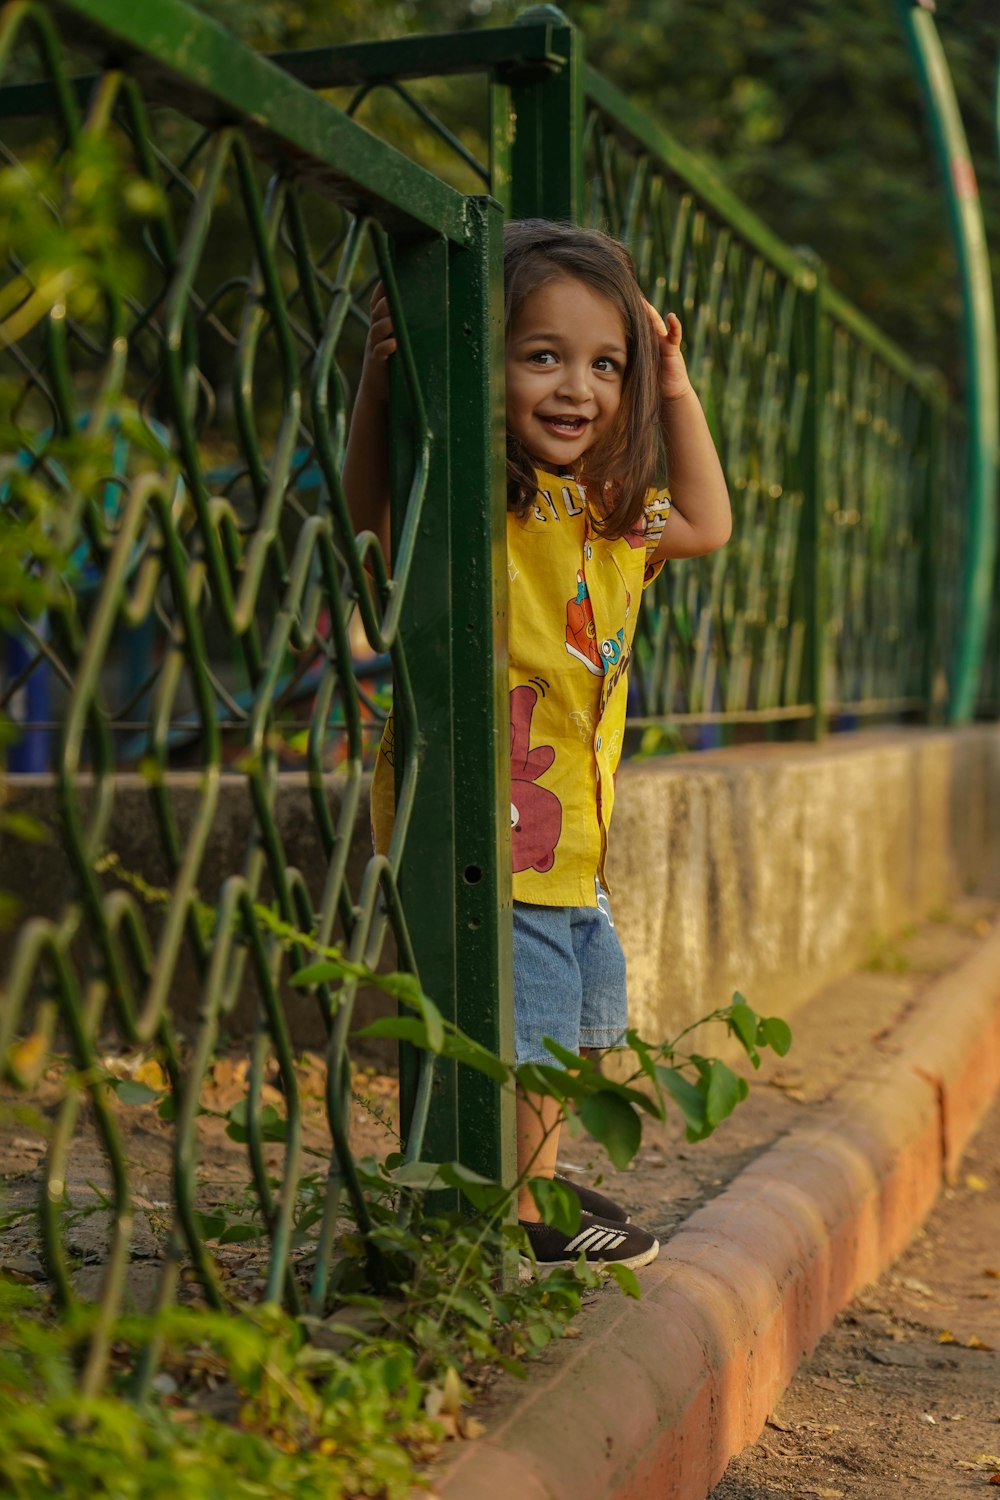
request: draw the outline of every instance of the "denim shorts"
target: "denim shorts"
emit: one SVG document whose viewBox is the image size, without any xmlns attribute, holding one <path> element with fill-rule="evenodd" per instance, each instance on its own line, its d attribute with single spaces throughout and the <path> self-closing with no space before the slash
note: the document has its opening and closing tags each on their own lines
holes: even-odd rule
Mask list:
<svg viewBox="0 0 1000 1500">
<path fill-rule="evenodd" d="M 613 923 L 608 896 L 598 885 L 598 907 L 553 907 L 517 902 L 513 903 L 513 960 L 516 1063 L 534 1062 L 560 1066 L 544 1046 L 543 1037 L 550 1037 L 567 1050 L 577 1053 L 583 1048 L 606 1049 L 624 1046 L 628 1021 L 625 960 Z"/>
</svg>

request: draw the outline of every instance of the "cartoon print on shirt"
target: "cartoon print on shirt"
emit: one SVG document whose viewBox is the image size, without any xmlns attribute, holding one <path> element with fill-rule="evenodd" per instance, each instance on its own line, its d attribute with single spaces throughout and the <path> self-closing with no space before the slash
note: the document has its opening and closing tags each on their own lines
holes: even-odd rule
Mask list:
<svg viewBox="0 0 1000 1500">
<path fill-rule="evenodd" d="M 536 690 L 526 684 L 513 688 L 509 694 L 510 718 L 512 856 L 514 874 L 531 868 L 543 873 L 551 869 L 562 828 L 562 807 L 557 795 L 537 784 L 538 778 L 551 767 L 555 759 L 555 749 L 550 745 L 530 747 L 531 720 L 537 700 Z"/>
<path fill-rule="evenodd" d="M 615 635 L 605 638 L 598 647 L 596 627 L 583 570 L 577 570 L 577 595 L 567 603 L 567 627 L 566 650 L 597 676 L 603 676 L 619 664 L 625 654 L 626 661 L 630 653 L 625 643 L 625 626 L 620 627 Z M 625 617 L 627 622 L 631 611 L 631 596 L 626 590 Z"/>
<path fill-rule="evenodd" d="M 593 740 L 594 726 L 593 713 L 588 709 L 576 709 L 569 712 L 569 717 L 576 727 L 580 738 L 583 743 L 589 743 Z"/>
<path fill-rule="evenodd" d="M 604 676 L 605 668 L 596 640 L 596 628 L 586 583 L 582 570 L 577 570 L 577 594 L 567 602 L 566 650 L 596 676 Z"/>
</svg>

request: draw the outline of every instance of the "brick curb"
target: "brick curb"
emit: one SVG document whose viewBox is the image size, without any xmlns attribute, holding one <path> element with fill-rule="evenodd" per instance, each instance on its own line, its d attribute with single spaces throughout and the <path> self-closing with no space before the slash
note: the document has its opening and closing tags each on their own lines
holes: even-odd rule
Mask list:
<svg viewBox="0 0 1000 1500">
<path fill-rule="evenodd" d="M 873 1057 L 831 1101 L 814 1109 L 808 1122 L 773 1145 L 677 1231 L 642 1277 L 643 1295 L 639 1304 L 617 1297 L 587 1312 L 578 1341 L 559 1345 L 545 1366 L 533 1369 L 524 1390 L 482 1439 L 463 1446 L 436 1481 L 443 1500 L 705 1500 L 732 1456 L 756 1438 L 801 1361 L 860 1287 L 876 1279 L 923 1222 L 1000 1086 L 1000 930 L 998 926 L 975 955 L 931 985 L 893 1037 L 894 1057 Z"/>
</svg>

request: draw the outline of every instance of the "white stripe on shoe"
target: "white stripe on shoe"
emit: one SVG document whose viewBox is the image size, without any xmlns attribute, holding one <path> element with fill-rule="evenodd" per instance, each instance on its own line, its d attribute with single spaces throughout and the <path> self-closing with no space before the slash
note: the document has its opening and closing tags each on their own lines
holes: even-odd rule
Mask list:
<svg viewBox="0 0 1000 1500">
<path fill-rule="evenodd" d="M 591 1225 L 584 1229 L 565 1246 L 565 1254 L 593 1253 L 606 1248 L 616 1248 L 626 1237 L 625 1232 L 608 1230 L 602 1225 Z"/>
</svg>

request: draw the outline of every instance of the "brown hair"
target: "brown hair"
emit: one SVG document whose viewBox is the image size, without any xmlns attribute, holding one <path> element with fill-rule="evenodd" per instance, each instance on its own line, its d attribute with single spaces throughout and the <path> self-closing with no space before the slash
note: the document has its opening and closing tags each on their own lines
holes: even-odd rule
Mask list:
<svg viewBox="0 0 1000 1500">
<path fill-rule="evenodd" d="M 524 300 L 548 282 L 559 279 L 577 279 L 612 302 L 623 317 L 628 351 L 620 406 L 611 430 L 585 456 L 582 476 L 594 498 L 598 498 L 596 530 L 613 539 L 631 532 L 641 516 L 647 491 L 662 468 L 662 450 L 658 412 L 658 363 L 655 345 L 631 257 L 621 244 L 599 230 L 539 219 L 525 219 L 506 224 L 504 235 L 505 302 L 505 335 L 509 337 L 511 326 Z M 522 517 L 535 501 L 537 486 L 534 463 L 522 444 L 507 434 L 508 507 Z"/>
</svg>

